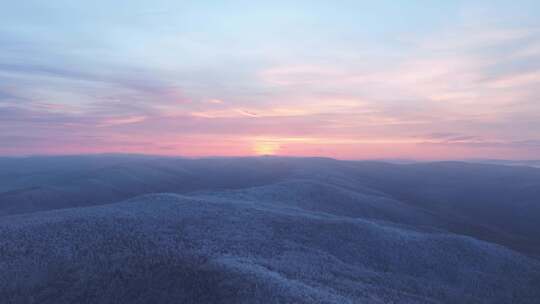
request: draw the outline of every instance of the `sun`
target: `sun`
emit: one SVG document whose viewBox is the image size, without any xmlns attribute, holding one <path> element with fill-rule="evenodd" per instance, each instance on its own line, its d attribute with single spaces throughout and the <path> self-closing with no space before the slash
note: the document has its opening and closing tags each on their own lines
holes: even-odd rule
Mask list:
<svg viewBox="0 0 540 304">
<path fill-rule="evenodd" d="M 256 154 L 259 155 L 274 155 L 280 148 L 280 144 L 276 142 L 256 142 L 253 149 Z"/>
</svg>

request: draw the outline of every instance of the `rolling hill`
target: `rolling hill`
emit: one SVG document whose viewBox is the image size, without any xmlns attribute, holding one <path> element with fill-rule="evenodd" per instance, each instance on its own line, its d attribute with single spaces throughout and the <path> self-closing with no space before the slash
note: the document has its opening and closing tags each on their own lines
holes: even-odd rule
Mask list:
<svg viewBox="0 0 540 304">
<path fill-rule="evenodd" d="M 536 303 L 540 295 L 540 223 L 540 170 L 534 168 L 451 162 L 402 164 L 344 161 L 322 158 L 284 158 L 278 157 L 190 159 L 121 155 L 96 156 L 0 158 L 0 297 L 8 303 L 500 303 Z"/>
</svg>

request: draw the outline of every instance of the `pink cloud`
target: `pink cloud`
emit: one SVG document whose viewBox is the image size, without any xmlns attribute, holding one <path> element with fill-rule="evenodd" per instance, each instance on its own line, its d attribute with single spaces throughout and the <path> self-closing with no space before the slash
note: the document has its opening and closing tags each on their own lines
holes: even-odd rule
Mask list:
<svg viewBox="0 0 540 304">
<path fill-rule="evenodd" d="M 119 125 L 132 124 L 139 123 L 144 121 L 148 118 L 144 116 L 127 116 L 125 117 L 120 117 L 108 118 L 102 121 L 98 126 L 105 127 Z"/>
</svg>

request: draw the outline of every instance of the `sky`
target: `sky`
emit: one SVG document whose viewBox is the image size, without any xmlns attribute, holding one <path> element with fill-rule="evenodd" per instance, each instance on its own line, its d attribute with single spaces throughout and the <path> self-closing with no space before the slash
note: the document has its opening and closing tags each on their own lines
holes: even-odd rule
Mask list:
<svg viewBox="0 0 540 304">
<path fill-rule="evenodd" d="M 0 155 L 131 153 L 174 155 L 190 157 L 272 155 L 333 157 L 343 159 L 400 158 L 426 160 L 475 158 L 540 159 L 540 1 L 426 1 L 417 0 L 369 1 L 135 1 L 63 1 L 19 0 L 3 1 L 0 13 Z"/>
</svg>

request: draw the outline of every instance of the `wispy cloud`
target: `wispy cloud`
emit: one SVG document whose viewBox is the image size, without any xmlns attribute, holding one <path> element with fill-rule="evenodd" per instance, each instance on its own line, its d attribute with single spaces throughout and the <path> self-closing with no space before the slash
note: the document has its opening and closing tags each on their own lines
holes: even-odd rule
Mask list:
<svg viewBox="0 0 540 304">
<path fill-rule="evenodd" d="M 384 3 L 350 3 L 338 5 L 300 1 L 293 7 L 285 3 L 240 7 L 235 3 L 211 6 L 203 2 L 181 4 L 158 1 L 154 4 L 134 3 L 119 10 L 114 3 L 99 0 L 95 3 L 78 3 L 69 11 L 55 3 L 39 2 L 39 15 L 13 1 L 0 14 L 3 24 L 0 35 L 0 127 L 13 144 L 0 152 L 41 153 L 115 151 L 199 155 L 220 154 L 235 155 L 259 153 L 271 150 L 275 153 L 335 156 L 349 158 L 475 156 L 527 157 L 535 155 L 540 127 L 540 21 L 531 4 L 442 2 L 430 4 L 412 1 L 397 15 L 387 16 L 384 28 L 366 12 L 374 11 L 390 15 Z"/>
</svg>

